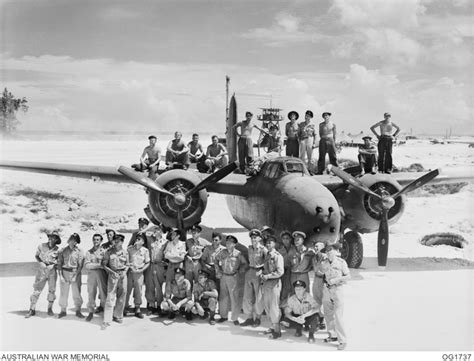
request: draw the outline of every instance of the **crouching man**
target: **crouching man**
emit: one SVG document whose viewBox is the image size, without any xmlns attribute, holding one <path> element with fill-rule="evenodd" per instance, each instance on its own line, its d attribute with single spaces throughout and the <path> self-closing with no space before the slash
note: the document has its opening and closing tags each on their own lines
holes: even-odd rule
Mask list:
<svg viewBox="0 0 474 361">
<path fill-rule="evenodd" d="M 185 277 L 185 271 L 181 268 L 175 268 L 175 278 L 171 282 L 166 284 L 166 291 L 164 300 L 161 305 L 162 312 L 168 312 L 168 319 L 174 319 L 178 312 L 185 314 L 187 319 L 191 321 L 192 316 L 188 302 L 192 300 L 191 285 L 189 281 Z"/>
<path fill-rule="evenodd" d="M 285 311 L 286 321 L 290 322 L 290 325 L 296 328 L 295 337 L 302 337 L 303 326 L 308 327 L 309 328 L 308 343 L 315 343 L 314 333 L 318 328 L 318 306 L 316 302 L 309 292 L 305 291 L 307 286 L 305 282 L 301 280 L 297 280 L 293 284 L 295 294 L 289 297 Z"/>
<path fill-rule="evenodd" d="M 195 283 L 193 292 L 194 296 L 194 302 L 191 301 L 187 304 L 191 306 L 191 312 L 194 314 L 198 314 L 201 318 L 206 319 L 209 314 L 209 323 L 213 326 L 216 322 L 214 318 L 217 306 L 218 293 L 215 282 L 209 278 L 209 274 L 206 270 L 201 270 L 198 277 L 198 281 L 199 282 Z"/>
</svg>

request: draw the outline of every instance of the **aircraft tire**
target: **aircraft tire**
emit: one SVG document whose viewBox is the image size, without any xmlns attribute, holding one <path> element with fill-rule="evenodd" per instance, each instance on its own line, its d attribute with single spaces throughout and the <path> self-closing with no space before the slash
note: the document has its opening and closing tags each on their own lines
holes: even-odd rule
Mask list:
<svg viewBox="0 0 474 361">
<path fill-rule="evenodd" d="M 343 248 L 341 252 L 342 257 L 346 260 L 349 268 L 355 268 L 355 269 L 359 268 L 362 263 L 363 259 L 363 246 L 362 239 L 359 233 L 354 231 L 350 231 L 345 233 L 343 237 Z"/>
</svg>

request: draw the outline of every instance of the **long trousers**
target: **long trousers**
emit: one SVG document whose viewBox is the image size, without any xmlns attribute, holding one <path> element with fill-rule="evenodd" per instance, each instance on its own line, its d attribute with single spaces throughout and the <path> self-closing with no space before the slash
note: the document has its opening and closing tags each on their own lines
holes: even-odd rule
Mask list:
<svg viewBox="0 0 474 361">
<path fill-rule="evenodd" d="M 80 311 L 83 301 L 81 294 L 81 286 L 82 284 L 81 273 L 77 273 L 76 280 L 72 281 L 73 272 L 63 270 L 64 281 L 60 280 L 60 290 L 59 305 L 62 311 L 66 311 L 68 303 L 69 292 L 70 288 L 72 291 L 72 295 L 76 311 Z"/>
<path fill-rule="evenodd" d="M 313 297 L 315 300 L 318 306 L 318 311 L 320 314 L 323 301 L 323 293 L 324 285 L 323 278 L 315 275 L 313 282 L 312 289 L 313 293 Z"/>
<path fill-rule="evenodd" d="M 343 323 L 344 297 L 343 290 L 343 286 L 339 286 L 328 288 L 326 285 L 323 290 L 323 307 L 325 319 L 326 319 L 327 329 L 331 337 L 337 337 L 340 343 L 346 343 L 346 336 Z"/>
<path fill-rule="evenodd" d="M 145 274 L 145 286 L 146 284 L 145 296 L 147 303 L 152 304 L 156 303 L 159 307 L 163 299 L 163 285 L 165 281 L 165 271 L 163 263 L 152 263 Z"/>
<path fill-rule="evenodd" d="M 318 169 L 318 173 L 323 173 L 325 166 L 325 159 L 327 153 L 329 156 L 329 163 L 335 166 L 338 166 L 336 154 L 336 149 L 334 140 L 331 136 L 331 138 L 321 138 L 319 144 L 319 148 Z"/>
<path fill-rule="evenodd" d="M 87 282 L 88 297 L 88 301 L 87 308 L 88 306 L 88 311 L 92 313 L 95 310 L 97 293 L 99 293 L 100 306 L 105 307 L 106 296 L 107 290 L 107 276 L 106 272 L 102 269 L 97 269 L 93 270 L 90 270 L 88 275 Z"/>
<path fill-rule="evenodd" d="M 199 261 L 200 260 L 194 261 L 187 259 L 186 258 L 185 263 L 185 278 L 190 281 L 191 285 L 193 285 L 193 282 L 197 282 L 198 280 L 199 271 L 201 270 L 201 265 Z"/>
<path fill-rule="evenodd" d="M 304 326 L 308 326 L 309 328 L 309 332 L 316 332 L 318 329 L 318 313 L 316 313 L 312 315 L 305 318 L 305 322 L 304 324 L 300 324 L 291 320 L 287 318 L 284 319 L 288 322 L 289 322 L 290 326 L 301 330 Z M 291 313 L 293 317 L 297 317 L 301 315 L 297 314 L 296 314 L 292 312 L 293 313 Z"/>
<path fill-rule="evenodd" d="M 251 138 L 249 137 L 240 137 L 237 144 L 238 151 L 239 167 L 241 171 L 245 171 L 245 166 L 249 166 L 253 159 L 253 142 Z"/>
<path fill-rule="evenodd" d="M 104 322 L 112 322 L 112 316 L 118 319 L 122 319 L 125 305 L 125 301 L 127 286 L 127 276 L 125 272 L 121 271 L 122 272 L 118 272 L 118 276 L 113 276 L 111 274 L 108 278 L 107 287 L 107 295 L 104 313 Z"/>
<path fill-rule="evenodd" d="M 244 313 L 246 318 L 249 318 L 254 316 L 259 317 L 262 312 L 258 312 L 256 304 L 257 296 L 260 290 L 261 284 L 261 279 L 256 275 L 257 270 L 250 268 L 245 274 L 245 278 L 243 298 L 243 302 L 242 304 Z"/>
<path fill-rule="evenodd" d="M 392 171 L 392 155 L 393 141 L 392 137 L 383 135 L 379 138 L 378 147 L 378 155 L 379 153 L 378 162 L 378 171 L 383 172 Z"/>
<path fill-rule="evenodd" d="M 358 159 L 361 166 L 364 170 L 364 172 L 369 173 L 371 173 L 374 169 L 374 167 L 376 163 L 376 155 L 374 154 L 358 154 Z"/>
<path fill-rule="evenodd" d="M 142 290 L 144 282 L 144 273 L 142 272 L 136 273 L 129 271 L 128 275 L 127 286 L 127 291 L 126 300 L 128 304 L 130 297 L 133 288 L 134 303 L 135 307 L 139 307 L 142 303 Z"/>
<path fill-rule="evenodd" d="M 280 322 L 281 315 L 280 310 L 280 303 L 281 283 L 280 279 L 271 279 L 266 281 L 265 281 L 261 287 L 262 297 L 261 301 L 258 306 L 260 314 L 262 314 L 264 309 L 266 313 L 270 320 L 272 324 L 276 324 Z"/>
<path fill-rule="evenodd" d="M 227 275 L 223 274 L 220 280 L 219 310 L 221 318 L 228 318 L 228 312 L 231 311 L 231 321 L 235 321 L 238 317 L 240 312 L 240 308 L 238 304 L 238 294 L 237 279 L 237 275 Z"/>
<path fill-rule="evenodd" d="M 287 138 L 286 149 L 286 156 L 299 157 L 299 143 L 297 138 L 289 138 L 288 140 Z"/>
<path fill-rule="evenodd" d="M 290 268 L 286 268 L 282 277 L 281 276 L 282 287 L 280 297 L 280 307 L 284 308 L 286 306 L 289 295 L 293 293 L 293 289 L 291 281 L 291 270 Z"/>
<path fill-rule="evenodd" d="M 33 286 L 33 292 L 30 298 L 31 305 L 31 309 L 35 309 L 36 304 L 41 293 L 47 282 L 48 284 L 48 293 L 47 298 L 48 302 L 53 302 L 56 298 L 55 291 L 56 293 L 57 275 L 56 267 L 48 270 L 44 267 L 40 267 L 37 272 L 35 278 Z"/>
<path fill-rule="evenodd" d="M 300 159 L 304 162 L 307 157 L 307 163 L 308 167 L 311 162 L 313 151 L 313 147 L 314 138 L 312 137 L 307 137 L 309 138 L 299 140 L 299 155 Z"/>
</svg>

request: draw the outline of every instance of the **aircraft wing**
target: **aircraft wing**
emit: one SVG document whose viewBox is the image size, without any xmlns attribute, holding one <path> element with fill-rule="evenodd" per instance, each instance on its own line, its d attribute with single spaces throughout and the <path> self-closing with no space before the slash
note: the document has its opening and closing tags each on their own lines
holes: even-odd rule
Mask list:
<svg viewBox="0 0 474 361">
<path fill-rule="evenodd" d="M 0 169 L 12 170 L 47 174 L 87 179 L 108 181 L 120 183 L 125 183 L 136 184 L 134 181 L 118 172 L 117 167 L 109 166 L 99 166 L 68 164 L 33 162 L 0 160 Z M 245 175 L 235 174 L 230 174 L 223 179 L 207 188 L 209 192 L 232 195 L 247 196 L 246 186 L 247 178 Z M 208 174 L 195 172 L 202 181 L 210 175 Z"/>
</svg>

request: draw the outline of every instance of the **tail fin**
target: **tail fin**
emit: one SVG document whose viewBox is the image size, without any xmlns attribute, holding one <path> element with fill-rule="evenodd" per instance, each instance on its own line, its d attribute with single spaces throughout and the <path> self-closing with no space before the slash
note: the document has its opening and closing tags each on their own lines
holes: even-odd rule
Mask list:
<svg viewBox="0 0 474 361">
<path fill-rule="evenodd" d="M 229 156 L 229 162 L 233 162 L 237 160 L 237 145 L 236 132 L 233 127 L 237 122 L 237 106 L 235 97 L 235 93 L 231 98 L 230 102 L 229 111 L 229 116 L 227 120 L 226 129 L 226 143 Z"/>
</svg>

